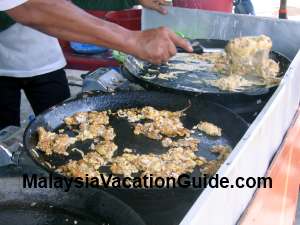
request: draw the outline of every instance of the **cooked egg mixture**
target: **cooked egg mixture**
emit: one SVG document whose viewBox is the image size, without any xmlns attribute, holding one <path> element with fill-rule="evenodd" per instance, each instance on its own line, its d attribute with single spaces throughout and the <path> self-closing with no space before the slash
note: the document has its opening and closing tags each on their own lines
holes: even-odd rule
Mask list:
<svg viewBox="0 0 300 225">
<path fill-rule="evenodd" d="M 120 109 L 113 113 L 109 111 L 98 112 L 94 111 L 88 112 L 79 112 L 64 119 L 64 123 L 67 128 L 74 131 L 75 137 L 70 137 L 63 128 L 56 133 L 46 130 L 42 127 L 38 127 L 38 141 L 37 148 L 41 153 L 49 156 L 54 155 L 68 156 L 72 150 L 81 153 L 81 158 L 78 160 L 70 159 L 66 164 L 58 166 L 57 168 L 49 163 L 49 167 L 56 169 L 56 172 L 63 174 L 67 176 L 85 178 L 87 173 L 91 179 L 91 177 L 101 178 L 101 174 L 105 176 L 108 175 L 101 170 L 103 166 L 109 168 L 113 175 L 130 177 L 138 173 L 141 177 L 152 174 L 155 177 L 173 177 L 177 179 L 181 174 L 188 173 L 192 173 L 197 166 L 203 173 L 214 174 L 227 157 L 230 151 L 229 147 L 216 145 L 212 148 L 212 152 L 219 155 L 216 160 L 209 161 L 195 153 L 199 150 L 199 140 L 191 135 L 198 129 L 211 136 L 222 136 L 222 129 L 211 123 L 207 122 L 200 122 L 194 129 L 190 130 L 184 127 L 181 118 L 185 116 L 184 110 L 174 112 L 165 110 L 158 110 L 150 106 L 146 106 L 142 108 Z M 138 154 L 135 149 L 124 148 L 123 150 L 119 148 L 114 141 L 116 134 L 113 127 L 110 124 L 110 117 L 114 117 L 127 121 L 131 124 L 132 129 L 125 132 L 132 132 L 136 135 L 142 135 L 148 138 L 160 141 L 166 151 L 162 154 Z M 88 139 L 92 141 L 88 152 L 85 152 L 80 149 L 71 147 L 75 142 L 80 143 Z M 116 156 L 116 150 L 122 151 L 121 155 Z"/>
<path fill-rule="evenodd" d="M 254 85 L 272 85 L 276 84 L 280 82 L 280 78 L 277 77 L 279 72 L 279 65 L 273 60 L 269 58 L 269 56 L 272 46 L 272 42 L 270 38 L 264 35 L 260 35 L 262 36 L 245 37 L 236 38 L 230 41 L 229 42 L 225 49 L 226 53 L 226 59 L 225 76 L 221 76 L 219 79 L 207 82 L 210 84 L 217 87 L 222 90 L 228 90 L 233 91 Z"/>
<path fill-rule="evenodd" d="M 218 137 L 222 136 L 222 129 L 211 123 L 207 122 L 205 122 L 201 121 L 197 126 L 197 130 L 198 129 L 203 132 L 211 136 L 220 136 Z"/>
<path fill-rule="evenodd" d="M 255 37 L 246 37 L 236 38 L 230 41 L 225 48 L 229 62 L 228 67 L 229 71 L 229 75 L 240 75 L 242 76 L 247 75 L 251 75 L 258 76 L 264 78 L 271 78 L 276 77 L 279 71 L 279 65 L 271 59 L 269 59 L 269 55 L 272 47 L 272 42 L 270 38 L 264 35 Z"/>
<path fill-rule="evenodd" d="M 181 71 L 208 71 L 219 74 L 219 79 L 213 80 L 205 80 L 204 82 L 210 85 L 217 87 L 221 90 L 225 90 L 234 91 L 255 85 L 260 85 L 267 86 L 277 84 L 281 80 L 277 76 L 279 72 L 279 65 L 273 60 L 269 58 L 269 56 L 272 46 L 272 41 L 268 36 L 263 35 L 259 36 L 253 36 L 236 38 L 231 40 L 225 48 L 225 52 L 217 53 L 191 54 L 183 53 L 179 53 L 169 61 L 169 69 L 178 70 L 169 74 L 159 74 L 156 78 L 167 80 L 177 78 L 179 75 L 186 74 Z M 203 83 L 202 79 L 199 83 Z M 176 61 L 176 64 L 171 62 Z M 198 81 L 193 82 L 198 84 Z"/>
</svg>

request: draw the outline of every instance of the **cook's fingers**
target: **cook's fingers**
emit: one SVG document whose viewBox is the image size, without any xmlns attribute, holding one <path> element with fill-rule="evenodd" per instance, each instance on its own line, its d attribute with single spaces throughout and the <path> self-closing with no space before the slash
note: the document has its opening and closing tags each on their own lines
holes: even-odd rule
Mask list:
<svg viewBox="0 0 300 225">
<path fill-rule="evenodd" d="M 176 46 L 172 43 L 170 43 L 169 46 L 169 52 L 171 58 L 173 56 L 176 55 L 177 51 Z"/>
<path fill-rule="evenodd" d="M 161 13 L 162 14 L 167 14 L 167 10 L 163 7 L 164 3 L 163 5 L 160 1 L 156 2 L 153 2 L 153 3 L 151 7 L 152 9 L 157 11 Z"/>
<path fill-rule="evenodd" d="M 174 44 L 178 47 L 180 47 L 184 49 L 188 52 L 193 52 L 193 48 L 189 42 L 175 34 L 176 33 L 171 32 L 170 35 L 170 37 Z"/>
<path fill-rule="evenodd" d="M 169 5 L 169 2 L 165 0 L 159 0 L 159 2 L 158 0 L 159 4 L 164 5 Z"/>
</svg>

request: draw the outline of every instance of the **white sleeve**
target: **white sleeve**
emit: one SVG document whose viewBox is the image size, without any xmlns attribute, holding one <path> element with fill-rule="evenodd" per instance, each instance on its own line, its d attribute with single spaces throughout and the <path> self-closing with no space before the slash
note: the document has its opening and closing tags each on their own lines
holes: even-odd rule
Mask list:
<svg viewBox="0 0 300 225">
<path fill-rule="evenodd" d="M 5 11 L 11 9 L 24 3 L 29 0 L 0 0 L 0 11 Z"/>
</svg>

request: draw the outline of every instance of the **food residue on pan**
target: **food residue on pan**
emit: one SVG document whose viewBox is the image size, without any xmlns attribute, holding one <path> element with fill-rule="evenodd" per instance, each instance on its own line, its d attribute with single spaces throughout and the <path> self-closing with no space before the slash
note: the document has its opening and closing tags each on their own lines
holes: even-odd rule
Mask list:
<svg viewBox="0 0 300 225">
<path fill-rule="evenodd" d="M 77 126 L 78 130 L 78 134 L 76 137 L 77 140 L 79 140 L 83 141 L 89 139 L 94 139 L 98 137 L 102 137 L 105 140 L 110 141 L 114 139 L 115 135 L 113 128 L 108 125 L 109 123 L 109 118 L 108 113 L 107 111 L 101 112 L 96 112 L 93 111 L 89 112 L 83 112 L 75 113 L 73 116 L 67 117 L 63 120 L 68 127 Z"/>
<path fill-rule="evenodd" d="M 68 155 L 70 154 L 66 151 L 68 147 L 76 142 L 76 138 L 69 137 L 67 134 L 58 134 L 51 132 L 46 131 L 42 126 L 37 129 L 39 142 L 38 141 L 37 147 L 47 155 L 51 155 L 54 153 L 64 155 Z"/>
<path fill-rule="evenodd" d="M 148 73 L 143 76 L 140 76 L 143 78 L 147 80 L 151 80 L 157 78 L 157 75 L 155 74 L 151 74 L 151 75 Z"/>
<path fill-rule="evenodd" d="M 156 77 L 160 79 L 167 80 L 177 78 L 176 72 L 172 72 L 168 73 L 161 73 Z"/>
<path fill-rule="evenodd" d="M 214 52 L 216 53 L 211 53 L 195 54 L 191 54 L 191 56 L 193 59 L 198 61 L 198 65 L 200 63 L 200 64 L 203 68 L 203 66 L 201 62 L 206 62 L 208 66 L 210 67 L 206 66 L 206 70 L 208 69 L 209 71 L 218 73 L 224 75 L 226 74 L 227 70 L 227 63 L 226 53 L 224 52 Z"/>
<path fill-rule="evenodd" d="M 165 110 L 159 110 L 153 107 L 147 106 L 142 108 L 120 109 L 113 113 L 109 112 L 89 112 L 77 113 L 72 116 L 65 118 L 65 124 L 69 129 L 73 129 L 77 136 L 73 137 L 61 133 L 57 134 L 53 132 L 47 131 L 43 127 L 38 128 L 39 136 L 37 147 L 38 149 L 48 155 L 57 154 L 67 155 L 72 151 L 77 151 L 81 157 L 79 160 L 71 159 L 65 164 L 57 167 L 56 171 L 67 176 L 86 178 L 87 173 L 91 177 L 100 177 L 100 175 L 106 176 L 106 173 L 102 171 L 102 167 L 109 168 L 114 176 L 127 176 L 131 177 L 137 174 L 142 177 L 148 175 L 165 178 L 170 177 L 177 179 L 181 174 L 188 173 L 192 173 L 197 166 L 205 173 L 211 174 L 218 169 L 221 164 L 228 156 L 230 149 L 224 146 L 216 146 L 211 151 L 219 155 L 215 161 L 208 161 L 204 158 L 195 154 L 199 151 L 199 138 L 192 136 L 195 131 L 185 128 L 181 121 L 181 117 L 185 116 L 184 110 L 174 112 Z M 110 117 L 115 117 L 121 119 L 125 119 L 131 124 L 132 130 L 127 131 L 139 135 L 143 135 L 148 138 L 160 141 L 165 151 L 161 154 L 147 153 L 149 154 L 142 154 L 136 153 L 136 149 L 130 149 L 125 146 L 120 150 L 114 141 L 115 135 L 114 129 L 110 123 Z M 208 122 L 200 122 L 197 127 L 209 135 L 216 136 L 222 136 L 222 129 Z M 93 140 L 88 152 L 75 148 L 68 150 L 71 144 L 84 141 L 87 138 Z M 61 139 L 64 140 L 60 145 L 56 141 Z M 110 135 L 103 135 L 107 133 Z"/>
<path fill-rule="evenodd" d="M 231 150 L 232 149 L 228 146 L 220 145 L 216 145 L 211 148 L 210 151 L 218 155 L 218 158 L 214 160 L 209 161 L 202 167 L 201 171 L 203 174 L 212 175 L 210 176 L 214 175 L 221 166 L 225 161 L 229 155 Z"/>
<path fill-rule="evenodd" d="M 90 177 L 100 177 L 100 175 L 99 168 L 104 165 L 105 165 L 106 161 L 105 160 L 101 155 L 94 151 L 87 153 L 83 158 L 77 161 L 78 160 L 70 160 L 68 163 L 61 166 L 55 171 L 71 177 L 78 177 L 85 178 L 87 173 Z"/>
<path fill-rule="evenodd" d="M 139 122 L 134 125 L 134 134 L 138 135 L 142 134 L 151 139 L 157 140 L 161 140 L 165 136 L 171 137 L 178 136 L 189 136 L 189 131 L 183 125 L 180 120 L 180 117 L 184 115 L 183 112 L 172 112 L 164 110 L 157 110 L 150 106 L 142 108 L 139 112 L 136 108 L 131 110 L 120 110 L 116 113 L 119 115 L 121 114 L 121 117 L 127 117 L 129 121 Z M 139 123 L 140 119 L 147 119 L 147 122 Z"/>
<path fill-rule="evenodd" d="M 207 80 L 206 83 L 217 87 L 222 90 L 236 91 L 245 87 L 249 87 L 256 83 L 250 81 L 246 79 L 242 76 L 234 75 L 230 75 L 232 76 L 225 76 L 215 80 Z"/>
<path fill-rule="evenodd" d="M 193 171 L 195 167 L 204 165 L 207 161 L 202 157 L 196 156 L 195 152 L 198 148 L 195 149 L 183 147 L 174 147 L 176 148 L 171 148 L 165 153 L 160 155 L 149 153 L 151 154 L 131 154 L 125 153 L 122 155 L 115 158 L 112 163 L 111 169 L 114 174 L 122 175 L 126 176 L 130 176 L 134 173 L 141 173 L 141 176 L 148 175 L 152 175 L 155 177 L 171 177 L 178 178 L 181 174 L 194 172 Z"/>
<path fill-rule="evenodd" d="M 121 118 L 127 118 L 128 122 L 132 122 L 130 123 L 141 121 L 139 120 L 145 119 L 145 116 L 142 114 L 141 113 L 140 109 L 136 108 L 132 108 L 130 109 L 119 109 L 117 112 L 117 116 Z"/>
<path fill-rule="evenodd" d="M 198 129 L 211 136 L 220 136 L 218 137 L 222 136 L 222 129 L 215 125 L 211 123 L 207 122 L 205 122 L 201 121 L 196 127 Z"/>
</svg>

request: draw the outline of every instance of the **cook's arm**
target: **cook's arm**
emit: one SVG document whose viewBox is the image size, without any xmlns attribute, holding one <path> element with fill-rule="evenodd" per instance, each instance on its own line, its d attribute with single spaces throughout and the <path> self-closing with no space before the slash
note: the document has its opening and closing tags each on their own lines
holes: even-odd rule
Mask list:
<svg viewBox="0 0 300 225">
<path fill-rule="evenodd" d="M 121 27 L 96 18 L 88 14 L 71 3 L 63 0 L 53 0 L 49 1 L 45 0 L 29 0 L 29 1 L 17 7 L 7 11 L 8 15 L 9 15 L 18 22 L 37 29 L 59 38 L 69 40 L 75 40 L 83 42 L 100 44 L 111 47 L 113 46 L 117 49 L 129 51 L 128 41 L 132 39 L 130 38 L 133 36 L 131 32 Z"/>
<path fill-rule="evenodd" d="M 184 40 L 180 38 L 166 28 L 162 28 L 145 31 L 131 31 L 109 22 L 94 17 L 67 1 L 61 0 L 30 0 L 25 3 L 6 12 L 18 22 L 32 27 L 59 38 L 71 41 L 77 41 L 96 44 L 115 49 L 134 55 L 142 59 L 147 60 L 153 63 L 161 63 L 167 60 L 176 53 L 176 46 L 182 47 L 188 51 L 192 51 L 192 47 Z"/>
</svg>

